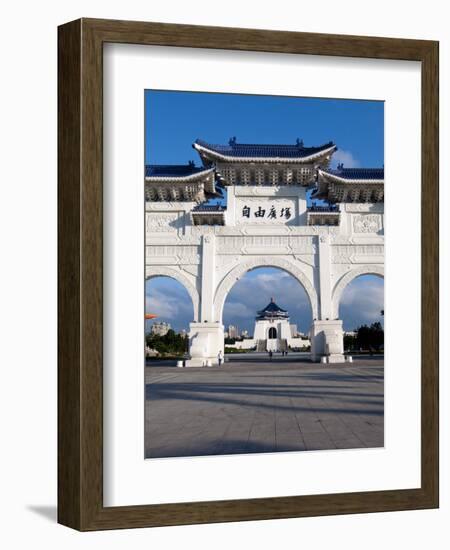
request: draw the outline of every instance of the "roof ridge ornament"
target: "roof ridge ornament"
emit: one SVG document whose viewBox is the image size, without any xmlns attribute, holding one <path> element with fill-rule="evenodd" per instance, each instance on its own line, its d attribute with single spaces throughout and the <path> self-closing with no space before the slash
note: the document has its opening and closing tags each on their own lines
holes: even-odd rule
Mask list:
<svg viewBox="0 0 450 550">
<path fill-rule="evenodd" d="M 231 146 L 235 145 L 237 140 L 236 141 L 236 136 L 234 136 L 230 138 L 228 144 L 229 142 L 230 147 Z"/>
<path fill-rule="evenodd" d="M 296 140 L 296 144 L 299 148 L 303 148 L 304 147 L 304 143 L 303 139 L 297 138 Z"/>
</svg>

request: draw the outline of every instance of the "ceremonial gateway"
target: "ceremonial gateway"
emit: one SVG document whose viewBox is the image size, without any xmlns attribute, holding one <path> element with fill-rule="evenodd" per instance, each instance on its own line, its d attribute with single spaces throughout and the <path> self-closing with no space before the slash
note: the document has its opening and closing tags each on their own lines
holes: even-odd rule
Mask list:
<svg viewBox="0 0 450 550">
<path fill-rule="evenodd" d="M 192 298 L 194 317 L 190 325 L 188 366 L 204 366 L 217 364 L 219 353 L 223 356 L 224 348 L 223 308 L 227 295 L 237 280 L 250 270 L 263 266 L 279 268 L 289 273 L 302 284 L 309 298 L 313 320 L 310 332 L 312 361 L 343 362 L 343 329 L 339 314 L 339 303 L 343 290 L 355 277 L 365 274 L 384 276 L 384 168 L 345 168 L 341 163 L 335 170 L 330 167 L 332 157 L 337 148 L 333 141 L 316 147 L 306 147 L 301 139 L 294 144 L 242 144 L 232 137 L 227 145 L 214 145 L 198 139 L 192 144 L 200 157 L 202 165 L 148 165 L 145 170 L 146 222 L 146 278 L 168 276 L 180 282 Z M 312 204 L 306 192 L 312 188 Z"/>
</svg>

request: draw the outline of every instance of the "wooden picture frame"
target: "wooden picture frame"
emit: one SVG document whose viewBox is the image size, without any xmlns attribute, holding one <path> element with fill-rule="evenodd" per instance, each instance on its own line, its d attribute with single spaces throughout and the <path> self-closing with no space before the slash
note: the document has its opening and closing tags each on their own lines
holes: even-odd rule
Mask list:
<svg viewBox="0 0 450 550">
<path fill-rule="evenodd" d="M 58 279 L 58 522 L 81 531 L 106 529 L 173 525 L 433 508 L 438 507 L 438 43 L 431 41 L 318 34 L 91 19 L 82 19 L 60 26 L 58 36 L 58 158 Z M 102 258 L 102 78 L 102 46 L 107 42 L 301 54 L 420 61 L 422 69 L 422 257 L 421 458 L 421 487 L 416 489 L 220 501 L 109 507 L 103 507 L 103 456 L 102 345 L 103 315 L 102 292 L 103 263 Z"/>
</svg>

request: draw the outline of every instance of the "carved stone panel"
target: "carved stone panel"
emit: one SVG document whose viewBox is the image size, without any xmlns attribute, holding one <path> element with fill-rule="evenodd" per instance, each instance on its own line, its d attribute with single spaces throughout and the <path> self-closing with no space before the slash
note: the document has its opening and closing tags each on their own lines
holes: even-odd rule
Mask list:
<svg viewBox="0 0 450 550">
<path fill-rule="evenodd" d="M 384 203 L 346 203 L 345 206 L 345 211 L 351 213 L 356 212 L 379 213 L 383 213 L 384 209 Z"/>
<path fill-rule="evenodd" d="M 238 253 L 245 254 L 265 253 L 269 249 L 271 254 L 297 254 L 301 253 L 306 254 L 313 254 L 315 251 L 313 242 L 315 237 L 310 236 L 262 235 L 257 235 L 249 236 L 225 236 L 217 238 L 217 248 L 220 254 L 234 254 Z"/>
<path fill-rule="evenodd" d="M 175 232 L 179 229 L 181 225 L 180 220 L 180 212 L 160 212 L 156 213 L 150 212 L 146 212 L 146 229 L 147 233 Z"/>
<path fill-rule="evenodd" d="M 200 263 L 200 255 L 198 246 L 177 245 L 173 246 L 169 245 L 159 246 L 151 246 L 146 246 L 146 265 L 151 265 L 167 263 L 170 264 L 176 263 L 177 264 L 196 264 Z"/>
<path fill-rule="evenodd" d="M 362 214 L 353 216 L 353 229 L 354 233 L 377 233 L 381 228 L 381 216 L 378 214 Z"/>
<path fill-rule="evenodd" d="M 351 263 L 353 258 L 375 257 L 383 258 L 384 252 L 384 245 L 333 245 L 332 250 L 332 259 L 333 263 Z M 367 260 L 365 260 L 366 264 Z"/>
</svg>

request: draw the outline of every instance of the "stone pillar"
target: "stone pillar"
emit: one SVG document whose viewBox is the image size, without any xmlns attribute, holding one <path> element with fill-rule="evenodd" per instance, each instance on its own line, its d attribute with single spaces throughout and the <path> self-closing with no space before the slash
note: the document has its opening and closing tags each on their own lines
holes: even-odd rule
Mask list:
<svg viewBox="0 0 450 550">
<path fill-rule="evenodd" d="M 331 266 L 331 247 L 329 235 L 323 235 L 319 237 L 319 270 L 320 300 L 320 310 L 319 315 L 321 320 L 332 320 L 332 289 Z"/>
<path fill-rule="evenodd" d="M 214 301 L 215 279 L 215 234 L 207 234 L 202 237 L 201 268 L 201 293 L 200 300 L 201 304 L 200 311 L 200 322 L 211 322 L 215 321 L 214 316 Z"/>
<path fill-rule="evenodd" d="M 345 357 L 343 353 L 343 337 L 342 320 L 315 320 L 310 330 L 311 342 L 311 360 L 319 363 L 324 356 L 327 363 L 336 363 L 345 362 Z"/>
<path fill-rule="evenodd" d="M 236 223 L 236 196 L 235 192 L 236 186 L 227 186 L 227 209 L 225 213 L 226 226 L 234 226 Z"/>
<path fill-rule="evenodd" d="M 298 219 L 296 225 L 303 226 L 307 226 L 307 206 L 306 191 L 306 187 L 300 187 L 297 201 Z"/>
<path fill-rule="evenodd" d="M 333 319 L 332 297 L 331 256 L 330 235 L 322 235 L 319 239 L 319 280 L 320 298 L 319 319 L 314 321 L 311 330 L 311 357 L 312 361 L 321 361 L 324 356 L 327 363 L 332 363 L 345 362 L 345 358 L 343 354 L 343 337 L 342 320 L 337 319 Z"/>
<path fill-rule="evenodd" d="M 190 325 L 189 339 L 190 353 L 190 358 L 186 362 L 186 367 L 200 367 L 218 364 L 218 355 L 220 350 L 222 357 L 222 363 L 224 355 L 224 328 L 221 323 L 205 322 L 194 323 L 193 321 Z"/>
<path fill-rule="evenodd" d="M 186 361 L 186 366 L 193 366 L 197 367 L 218 364 L 218 356 L 220 351 L 224 357 L 224 332 L 223 325 L 214 316 L 215 268 L 215 236 L 212 234 L 203 235 L 202 245 L 201 282 L 200 309 L 200 322 L 196 322 L 190 323 L 189 341 L 190 347 L 190 359 Z"/>
</svg>

